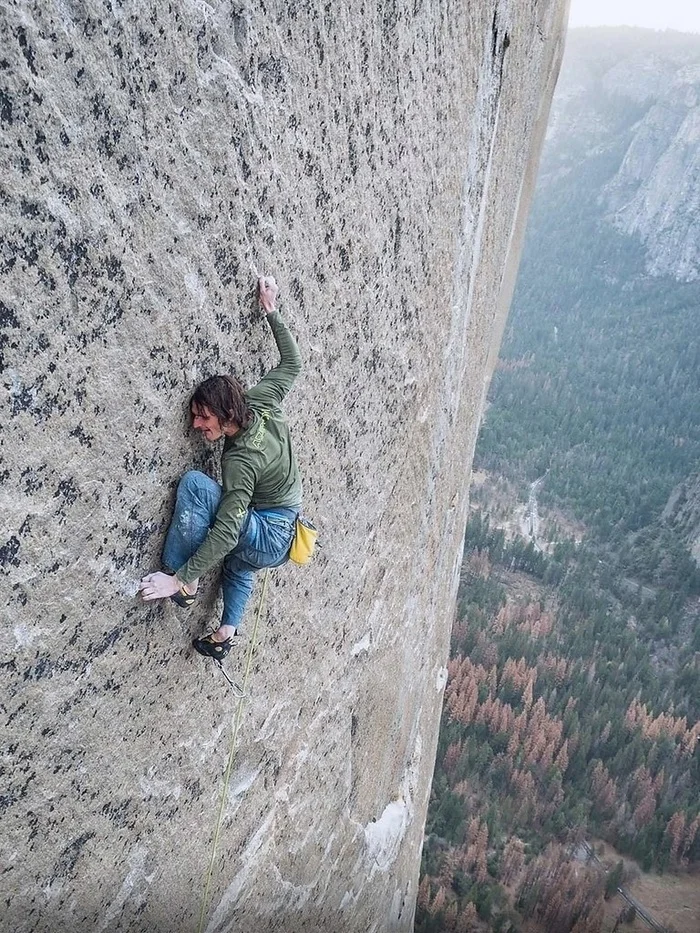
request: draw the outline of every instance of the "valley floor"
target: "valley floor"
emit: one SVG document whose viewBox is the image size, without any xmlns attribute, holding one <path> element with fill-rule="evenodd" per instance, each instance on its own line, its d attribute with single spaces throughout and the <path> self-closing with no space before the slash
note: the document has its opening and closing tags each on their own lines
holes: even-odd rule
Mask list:
<svg viewBox="0 0 700 933">
<path fill-rule="evenodd" d="M 700 929 L 700 871 L 681 874 L 671 874 L 643 873 L 634 861 L 620 854 L 611 846 L 596 839 L 595 848 L 602 861 L 612 867 L 621 857 L 628 870 L 639 877 L 624 885 L 626 891 L 643 905 L 660 924 L 676 933 L 697 933 Z M 623 900 L 618 896 L 606 902 L 606 913 L 601 933 L 612 933 L 616 920 L 623 907 Z M 650 928 L 638 917 L 632 924 L 620 924 L 617 928 L 617 933 L 646 933 Z"/>
</svg>

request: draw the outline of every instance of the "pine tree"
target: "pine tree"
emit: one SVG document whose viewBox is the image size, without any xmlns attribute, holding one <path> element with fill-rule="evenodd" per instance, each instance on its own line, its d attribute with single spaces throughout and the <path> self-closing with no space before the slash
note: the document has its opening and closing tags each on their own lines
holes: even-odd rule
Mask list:
<svg viewBox="0 0 700 933">
<path fill-rule="evenodd" d="M 458 916 L 457 933 L 475 933 L 478 929 L 478 914 L 474 903 L 469 901 Z"/>
<path fill-rule="evenodd" d="M 512 883 L 520 872 L 524 863 L 524 846 L 521 840 L 515 836 L 511 836 L 504 848 L 500 869 L 500 879 L 504 885 L 508 885 Z"/>
</svg>

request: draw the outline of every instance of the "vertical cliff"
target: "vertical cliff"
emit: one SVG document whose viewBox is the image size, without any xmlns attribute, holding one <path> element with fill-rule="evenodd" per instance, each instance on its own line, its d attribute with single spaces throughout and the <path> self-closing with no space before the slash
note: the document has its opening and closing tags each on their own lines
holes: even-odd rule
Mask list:
<svg viewBox="0 0 700 933">
<path fill-rule="evenodd" d="M 483 397 L 512 288 L 525 214 L 563 41 L 565 0 L 325 4 L 313 1 L 140 4 L 75 0 L 50 3 L 2 4 L 0 334 L 4 396 L 0 558 L 4 570 L 3 715 L 8 736 L 2 796 L 2 929 L 42 931 L 362 931 L 411 930 L 424 819 L 432 771 L 467 502 L 469 469 Z M 214 665 L 191 653 L 190 638 L 206 629 L 217 610 L 214 579 L 196 609 L 146 608 L 134 595 L 141 573 L 156 567 L 177 478 L 187 467 L 217 465 L 187 431 L 186 398 L 194 383 L 213 372 L 234 371 L 251 384 L 276 357 L 252 295 L 257 271 L 275 272 L 283 290 L 282 309 L 300 344 L 306 368 L 287 403 L 305 479 L 307 509 L 320 526 L 324 547 L 314 566 L 274 571 L 262 619 L 207 896 L 205 888 L 236 704 Z M 251 641 L 249 632 L 227 666 L 240 677 Z"/>
</svg>

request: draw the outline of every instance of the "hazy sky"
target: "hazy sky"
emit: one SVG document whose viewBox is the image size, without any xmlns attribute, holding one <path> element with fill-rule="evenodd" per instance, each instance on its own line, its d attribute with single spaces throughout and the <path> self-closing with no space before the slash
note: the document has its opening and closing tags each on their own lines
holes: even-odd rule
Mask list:
<svg viewBox="0 0 700 933">
<path fill-rule="evenodd" d="M 571 0 L 569 26 L 624 25 L 637 26 L 656 29 L 672 29 L 688 32 L 700 32 L 700 2 L 696 0 Z"/>
</svg>

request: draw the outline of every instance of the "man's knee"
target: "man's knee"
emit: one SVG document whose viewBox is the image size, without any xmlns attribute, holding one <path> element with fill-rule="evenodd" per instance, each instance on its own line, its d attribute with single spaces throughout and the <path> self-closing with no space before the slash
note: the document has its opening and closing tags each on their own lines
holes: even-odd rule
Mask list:
<svg viewBox="0 0 700 933">
<path fill-rule="evenodd" d="M 183 474 L 178 485 L 178 492 L 182 491 L 191 492 L 201 488 L 209 479 L 203 472 L 195 470 L 190 470 Z"/>
</svg>

